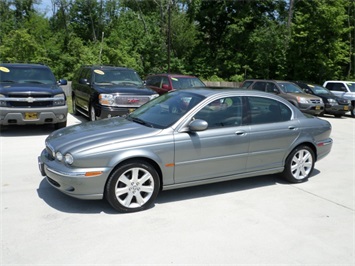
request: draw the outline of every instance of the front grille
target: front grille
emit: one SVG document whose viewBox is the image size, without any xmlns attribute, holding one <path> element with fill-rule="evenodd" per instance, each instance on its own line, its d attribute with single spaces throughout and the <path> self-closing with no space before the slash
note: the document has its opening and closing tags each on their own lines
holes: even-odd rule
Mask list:
<svg viewBox="0 0 355 266">
<path fill-rule="evenodd" d="M 310 99 L 310 101 L 314 104 L 321 104 L 322 103 L 320 99 Z"/>
<path fill-rule="evenodd" d="M 147 102 L 151 99 L 150 98 L 149 96 L 140 96 L 132 95 L 130 96 L 116 96 L 115 99 L 115 105 L 122 107 L 138 107 Z"/>
<path fill-rule="evenodd" d="M 19 107 L 30 108 L 45 107 L 49 107 L 53 106 L 53 101 L 49 100 L 49 96 L 40 95 L 33 95 L 26 97 L 28 96 L 12 94 L 8 96 L 7 102 L 9 107 Z"/>
<path fill-rule="evenodd" d="M 348 105 L 348 101 L 344 99 L 338 99 L 338 104 L 343 105 Z"/>
</svg>

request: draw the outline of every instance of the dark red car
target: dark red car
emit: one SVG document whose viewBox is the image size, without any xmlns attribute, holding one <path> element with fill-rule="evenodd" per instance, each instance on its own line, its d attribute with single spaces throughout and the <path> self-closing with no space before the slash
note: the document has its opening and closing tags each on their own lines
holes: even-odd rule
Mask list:
<svg viewBox="0 0 355 266">
<path fill-rule="evenodd" d="M 205 87 L 206 85 L 198 78 L 194 76 L 177 74 L 156 74 L 154 75 L 149 75 L 146 79 L 146 86 L 154 90 L 161 95 L 171 90 L 176 90 L 186 88 L 201 87 Z"/>
</svg>

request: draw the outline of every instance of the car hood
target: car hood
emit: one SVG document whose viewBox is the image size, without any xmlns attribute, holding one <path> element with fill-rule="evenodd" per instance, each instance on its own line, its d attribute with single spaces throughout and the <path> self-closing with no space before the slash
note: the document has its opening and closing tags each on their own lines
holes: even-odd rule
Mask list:
<svg viewBox="0 0 355 266">
<path fill-rule="evenodd" d="M 120 93 L 127 94 L 150 95 L 155 94 L 157 93 L 153 90 L 147 87 L 135 85 L 119 85 L 114 84 L 110 85 L 105 85 L 95 84 L 94 86 L 97 92 L 100 93 Z"/>
<path fill-rule="evenodd" d="M 286 94 L 293 95 L 295 97 L 300 97 L 308 99 L 319 99 L 320 97 L 314 95 L 303 93 L 288 93 Z"/>
<path fill-rule="evenodd" d="M 0 91 L 2 94 L 9 95 L 14 94 L 18 95 L 22 93 L 27 96 L 32 94 L 33 93 L 37 95 L 41 94 L 46 95 L 55 93 L 57 89 L 58 93 L 62 93 L 63 91 L 60 87 L 55 84 L 47 84 L 25 83 L 0 83 Z M 47 91 L 50 90 L 50 92 Z"/>
<path fill-rule="evenodd" d="M 158 134 L 162 130 L 148 127 L 142 125 L 125 119 L 121 117 L 106 119 L 91 122 L 87 122 L 75 125 L 58 130 L 49 135 L 46 140 L 46 144 L 53 150 L 65 153 L 69 151 L 72 152 L 78 152 L 108 145 L 112 146 L 122 142 L 126 142 Z"/>
</svg>

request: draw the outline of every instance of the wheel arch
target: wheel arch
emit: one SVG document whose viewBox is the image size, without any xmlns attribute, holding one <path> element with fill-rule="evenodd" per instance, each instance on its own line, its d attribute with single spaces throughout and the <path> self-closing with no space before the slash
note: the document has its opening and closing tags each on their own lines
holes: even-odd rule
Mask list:
<svg viewBox="0 0 355 266">
<path fill-rule="evenodd" d="M 123 165 L 129 163 L 138 161 L 142 161 L 147 163 L 151 165 L 157 172 L 159 177 L 160 183 L 159 191 L 160 190 L 161 192 L 163 185 L 163 174 L 161 169 L 158 163 L 154 160 L 150 158 L 142 156 L 139 156 L 135 157 L 127 158 L 121 161 L 114 166 L 109 174 L 107 179 L 105 183 L 105 187 L 106 187 L 111 175 L 118 169 Z M 104 188 L 104 193 L 106 193 L 105 190 Z"/>
<path fill-rule="evenodd" d="M 292 151 L 301 146 L 307 146 L 312 149 L 313 152 L 315 157 L 315 161 L 317 161 L 317 150 L 315 144 L 311 142 L 307 141 L 303 142 L 302 142 L 298 144 L 294 147 L 292 149 L 288 154 L 286 158 L 287 160 L 287 158 L 292 152 Z"/>
</svg>

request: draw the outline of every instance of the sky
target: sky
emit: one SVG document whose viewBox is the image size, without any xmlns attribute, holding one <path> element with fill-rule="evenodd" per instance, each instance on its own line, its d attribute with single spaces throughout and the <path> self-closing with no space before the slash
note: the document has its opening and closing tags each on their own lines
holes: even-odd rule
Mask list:
<svg viewBox="0 0 355 266">
<path fill-rule="evenodd" d="M 35 8 L 39 10 L 39 11 L 44 13 L 47 15 L 45 16 L 50 16 L 52 13 L 52 0 L 41 0 L 41 4 L 39 5 L 35 5 Z"/>
</svg>

